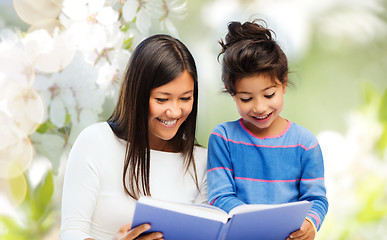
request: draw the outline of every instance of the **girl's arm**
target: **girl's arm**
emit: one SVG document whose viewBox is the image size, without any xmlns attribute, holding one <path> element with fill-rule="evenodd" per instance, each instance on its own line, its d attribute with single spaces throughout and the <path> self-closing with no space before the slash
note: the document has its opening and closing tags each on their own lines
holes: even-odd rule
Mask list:
<svg viewBox="0 0 387 240">
<path fill-rule="evenodd" d="M 324 174 L 324 169 L 323 158 L 321 150 L 319 145 L 315 144 L 314 146 L 307 150 L 305 152 L 302 157 L 302 172 L 300 184 L 300 200 L 304 200 L 313 201 L 314 203 L 311 209 L 307 215 L 307 219 L 313 224 L 316 231 L 319 230 L 327 212 L 328 208 L 328 202 L 326 196 L 326 192 Z"/>
<path fill-rule="evenodd" d="M 237 198 L 236 193 L 235 181 L 234 176 L 232 163 L 230 157 L 228 142 L 222 137 L 227 135 L 221 131 L 223 129 L 216 127 L 213 132 L 210 136 L 208 146 L 208 164 L 207 169 L 208 187 L 208 200 L 209 204 L 219 207 L 228 212 L 235 207 L 246 203 Z"/>
</svg>

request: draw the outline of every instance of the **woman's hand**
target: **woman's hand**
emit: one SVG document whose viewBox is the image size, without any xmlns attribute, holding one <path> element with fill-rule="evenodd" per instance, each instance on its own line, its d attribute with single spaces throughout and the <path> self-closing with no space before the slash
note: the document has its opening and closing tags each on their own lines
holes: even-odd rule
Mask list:
<svg viewBox="0 0 387 240">
<path fill-rule="evenodd" d="M 150 229 L 151 226 L 148 224 L 144 224 L 136 227 L 132 229 L 130 223 L 126 225 L 122 226 L 117 234 L 113 239 L 114 240 L 132 240 L 136 239 L 141 240 L 163 240 L 163 234 L 159 232 L 155 232 L 144 235 L 140 237 L 137 237 L 141 234 L 146 231 Z"/>
<path fill-rule="evenodd" d="M 316 234 L 313 226 L 312 223 L 305 219 L 300 229 L 290 234 L 287 240 L 312 240 L 314 239 Z"/>
</svg>

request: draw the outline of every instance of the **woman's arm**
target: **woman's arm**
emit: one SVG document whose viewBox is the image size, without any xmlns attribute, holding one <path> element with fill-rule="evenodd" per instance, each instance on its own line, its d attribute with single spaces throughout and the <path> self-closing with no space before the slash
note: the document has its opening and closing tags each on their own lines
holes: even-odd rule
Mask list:
<svg viewBox="0 0 387 240">
<path fill-rule="evenodd" d="M 117 234 L 112 240 L 132 240 L 136 239 L 141 240 L 162 240 L 163 235 L 159 232 L 150 233 L 143 236 L 139 237 L 142 233 L 150 229 L 150 225 L 148 224 L 143 224 L 132 229 L 129 228 L 131 228 L 130 224 L 128 224 L 121 227 Z M 83 239 L 86 240 L 96 240 L 92 238 L 86 238 L 88 239 Z"/>
<path fill-rule="evenodd" d="M 99 189 L 98 169 L 95 160 L 97 153 L 91 148 L 95 147 L 88 133 L 82 132 L 79 136 L 74 144 L 69 156 L 66 168 L 64 179 L 62 201 L 62 216 L 60 236 L 60 240 L 89 239 L 94 239 L 90 235 L 90 228 L 92 216 L 95 207 Z"/>
<path fill-rule="evenodd" d="M 99 193 L 100 183 L 100 167 L 98 159 L 103 155 L 98 150 L 98 140 L 96 140 L 94 132 L 89 129 L 81 133 L 74 144 L 68 159 L 64 180 L 62 200 L 62 217 L 60 235 L 60 240 L 78 240 L 82 239 L 89 240 L 96 240 L 90 233 L 91 224 Z M 138 239 L 149 240 L 162 239 L 162 234 L 158 232 L 151 233 L 137 237 L 150 228 L 149 224 L 144 224 L 130 230 L 130 224 L 126 224 L 120 228 L 117 226 L 118 231 L 113 240 L 127 240 Z"/>
</svg>

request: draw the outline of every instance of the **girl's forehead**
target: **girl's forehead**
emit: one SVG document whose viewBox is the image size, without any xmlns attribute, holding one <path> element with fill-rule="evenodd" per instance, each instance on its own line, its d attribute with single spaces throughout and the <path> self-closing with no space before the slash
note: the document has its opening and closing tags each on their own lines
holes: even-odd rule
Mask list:
<svg viewBox="0 0 387 240">
<path fill-rule="evenodd" d="M 270 76 L 264 75 L 254 75 L 250 76 L 244 77 L 236 81 L 235 88 L 236 88 L 236 92 L 246 92 L 244 91 L 250 92 L 254 90 L 257 91 L 263 91 L 282 85 L 280 81 L 276 79 L 275 83 L 272 78 Z"/>
</svg>

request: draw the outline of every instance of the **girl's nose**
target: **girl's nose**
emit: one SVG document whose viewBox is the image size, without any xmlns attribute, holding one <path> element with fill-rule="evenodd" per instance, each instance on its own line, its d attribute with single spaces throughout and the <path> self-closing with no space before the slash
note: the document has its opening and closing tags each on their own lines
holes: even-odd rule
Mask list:
<svg viewBox="0 0 387 240">
<path fill-rule="evenodd" d="M 253 109 L 254 113 L 258 114 L 263 113 L 265 112 L 266 108 L 265 104 L 261 101 L 256 100 L 254 103 L 254 105 Z"/>
</svg>

